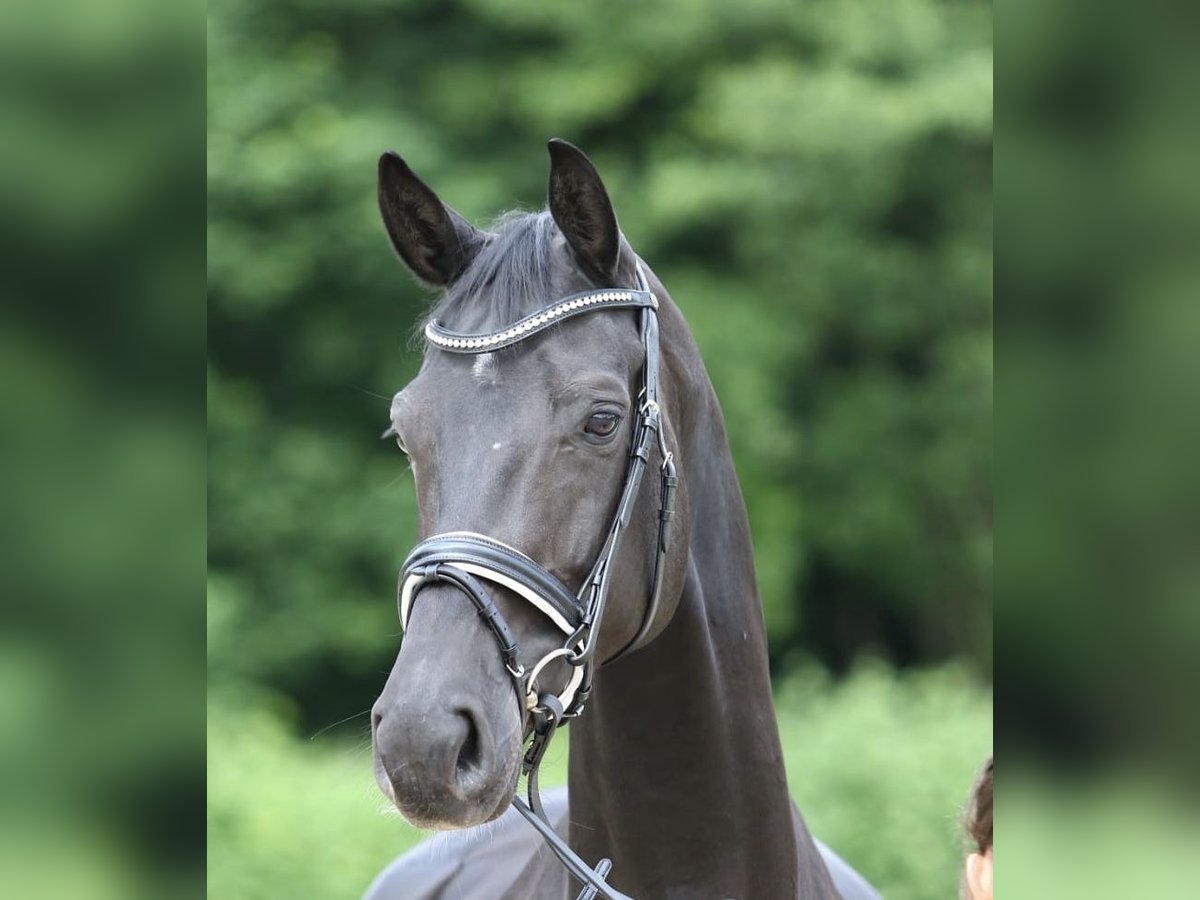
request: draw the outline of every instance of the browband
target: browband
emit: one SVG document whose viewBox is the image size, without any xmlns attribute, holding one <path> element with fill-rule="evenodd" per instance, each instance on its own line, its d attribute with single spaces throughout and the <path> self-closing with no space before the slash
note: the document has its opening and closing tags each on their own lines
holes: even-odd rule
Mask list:
<svg viewBox="0 0 1200 900">
<path fill-rule="evenodd" d="M 604 308 L 641 308 L 658 309 L 658 301 L 649 290 L 607 290 L 584 292 L 570 296 L 538 312 L 525 317 L 511 326 L 500 331 L 480 334 L 470 334 L 450 331 L 435 320 L 428 322 L 424 330 L 425 338 L 440 349 L 456 353 L 477 354 L 495 351 L 517 343 L 556 324 L 581 314 Z"/>
</svg>

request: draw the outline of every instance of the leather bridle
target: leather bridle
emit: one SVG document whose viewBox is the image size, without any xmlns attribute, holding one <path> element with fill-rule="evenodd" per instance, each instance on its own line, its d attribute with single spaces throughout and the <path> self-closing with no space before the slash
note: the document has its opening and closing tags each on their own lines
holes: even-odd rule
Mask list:
<svg viewBox="0 0 1200 900">
<path fill-rule="evenodd" d="M 532 726 L 521 769 L 527 777 L 528 803 L 516 796 L 512 802 L 543 837 L 569 872 L 585 886 L 578 900 L 591 900 L 598 895 L 613 900 L 629 900 L 604 881 L 612 865 L 606 858 L 593 868 L 584 863 L 554 831 L 543 809 L 538 790 L 538 769 L 552 735 L 566 720 L 581 715 L 591 691 L 597 644 L 617 552 L 629 522 L 654 445 L 658 446 L 661 490 L 651 595 L 636 635 L 605 664 L 641 647 L 658 617 L 677 479 L 673 454 L 668 450 L 659 403 L 659 363 L 658 302 L 637 265 L 637 290 L 613 289 L 595 290 L 568 296 L 502 330 L 484 334 L 455 333 L 434 320 L 426 324 L 425 337 L 432 347 L 455 354 L 484 354 L 512 346 L 570 318 L 595 311 L 627 308 L 640 310 L 640 331 L 645 358 L 630 456 L 616 510 L 595 563 L 577 593 L 533 559 L 501 541 L 474 532 L 448 532 L 425 539 L 411 551 L 401 572 L 398 603 L 402 627 L 406 630 L 414 602 L 423 588 L 436 583 L 451 584 L 467 596 L 496 638 L 506 668 L 512 678 L 522 710 L 530 713 Z M 513 632 L 484 587 L 485 581 L 509 589 L 551 620 L 564 634 L 564 642 L 527 670 L 520 661 L 520 649 Z M 573 671 L 565 687 L 557 694 L 539 689 L 538 676 L 554 659 L 562 659 Z"/>
</svg>

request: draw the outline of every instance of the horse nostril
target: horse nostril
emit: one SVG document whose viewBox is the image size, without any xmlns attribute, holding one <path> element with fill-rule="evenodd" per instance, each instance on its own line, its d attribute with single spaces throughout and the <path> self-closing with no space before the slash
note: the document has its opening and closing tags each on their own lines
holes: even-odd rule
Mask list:
<svg viewBox="0 0 1200 900">
<path fill-rule="evenodd" d="M 371 715 L 372 734 L 377 734 L 383 717 L 381 712 L 373 709 Z"/>
<path fill-rule="evenodd" d="M 456 772 L 460 777 L 465 774 L 478 769 L 481 763 L 479 732 L 474 717 L 464 710 L 458 713 L 466 725 L 465 736 L 459 750 L 456 766 Z"/>
</svg>

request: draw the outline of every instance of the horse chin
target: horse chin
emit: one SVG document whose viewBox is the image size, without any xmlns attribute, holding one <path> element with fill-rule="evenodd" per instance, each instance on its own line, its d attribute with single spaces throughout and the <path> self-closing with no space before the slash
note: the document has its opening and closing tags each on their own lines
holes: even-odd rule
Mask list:
<svg viewBox="0 0 1200 900">
<path fill-rule="evenodd" d="M 463 830 L 485 824 L 499 818 L 509 807 L 516 790 L 519 765 L 513 765 L 510 772 L 481 785 L 478 791 L 472 791 L 469 797 L 456 796 L 450 797 L 426 798 L 413 802 L 398 798 L 389 783 L 384 791 L 402 816 L 415 827 L 426 830 L 445 831 Z"/>
<path fill-rule="evenodd" d="M 519 741 L 494 754 L 496 766 L 460 772 L 453 786 L 422 783 L 415 791 L 412 784 L 399 791 L 376 758 L 376 779 L 380 788 L 403 817 L 415 827 L 427 830 L 452 831 L 475 827 L 497 819 L 508 809 L 517 788 L 521 757 Z"/>
</svg>

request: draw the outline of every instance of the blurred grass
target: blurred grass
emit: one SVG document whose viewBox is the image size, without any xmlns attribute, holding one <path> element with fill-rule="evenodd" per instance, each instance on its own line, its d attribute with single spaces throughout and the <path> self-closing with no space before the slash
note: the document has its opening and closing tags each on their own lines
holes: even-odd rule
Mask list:
<svg viewBox="0 0 1200 900">
<path fill-rule="evenodd" d="M 954 897 L 961 854 L 957 816 L 975 770 L 992 745 L 991 694 L 961 667 L 954 665 L 907 674 L 872 664 L 859 666 L 847 680 L 834 683 L 817 667 L 800 670 L 781 684 L 777 702 L 792 791 L 815 834 L 868 876 L 890 900 Z M 329 736 L 308 740 L 294 735 L 295 711 L 288 702 L 270 696 L 217 692 L 209 705 L 209 895 L 227 900 L 266 900 L 281 897 L 358 898 L 381 867 L 425 836 L 390 811 L 374 783 L 365 723 L 360 740 Z M 566 741 L 559 741 L 547 756 L 546 784 L 565 782 Z"/>
<path fill-rule="evenodd" d="M 975 773 L 993 744 L 991 692 L 959 665 L 900 673 L 880 664 L 860 665 L 846 680 L 834 682 L 814 667 L 782 681 L 777 690 L 777 706 L 791 790 L 813 833 L 864 874 L 890 900 L 955 897 L 962 851 L 959 815 Z"/>
<path fill-rule="evenodd" d="M 1153 897 L 1157 900 L 1181 900 L 1198 896 L 1200 880 L 1200 815 L 1190 800 L 1165 787 L 1160 773 L 1130 768 L 1082 778 L 1064 778 L 1013 760 L 1005 776 L 998 813 L 1002 849 L 997 850 L 1003 897 L 1040 898 L 1082 897 L 1091 900 L 1122 900 Z"/>
</svg>

